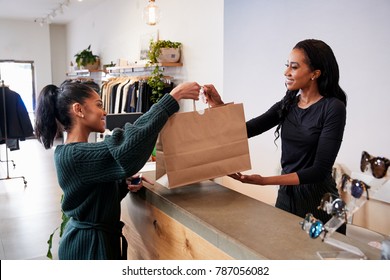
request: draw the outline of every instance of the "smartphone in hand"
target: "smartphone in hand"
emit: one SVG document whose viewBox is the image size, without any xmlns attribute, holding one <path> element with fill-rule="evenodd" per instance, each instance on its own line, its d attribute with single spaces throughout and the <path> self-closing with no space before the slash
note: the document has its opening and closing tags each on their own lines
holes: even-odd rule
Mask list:
<svg viewBox="0 0 390 280">
<path fill-rule="evenodd" d="M 142 174 L 140 174 L 137 178 L 133 178 L 131 181 L 131 185 L 139 185 L 142 181 Z"/>
</svg>

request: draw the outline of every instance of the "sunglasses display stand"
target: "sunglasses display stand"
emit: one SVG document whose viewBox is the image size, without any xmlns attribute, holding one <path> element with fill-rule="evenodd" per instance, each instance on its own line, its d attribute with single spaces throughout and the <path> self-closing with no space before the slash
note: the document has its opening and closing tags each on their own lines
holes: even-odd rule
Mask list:
<svg viewBox="0 0 390 280">
<path fill-rule="evenodd" d="M 338 259 L 346 259 L 350 260 L 357 259 L 363 260 L 367 258 L 363 252 L 358 248 L 354 246 L 341 241 L 335 239 L 330 236 L 342 225 L 347 221 L 343 218 L 334 216 L 324 225 L 325 231 L 326 229 L 326 234 L 324 235 L 323 242 L 330 245 L 342 250 L 343 251 L 331 251 L 327 252 L 321 251 L 317 252 L 318 256 L 323 260 Z"/>
<path fill-rule="evenodd" d="M 301 223 L 302 229 L 308 233 L 311 238 L 316 238 L 321 236 L 323 242 L 330 245 L 342 250 L 340 251 L 318 251 L 317 254 L 321 259 L 326 260 L 333 260 L 337 259 L 339 260 L 343 259 L 347 260 L 363 260 L 367 258 L 363 252 L 359 248 L 335 239 L 330 236 L 342 225 L 347 221 L 341 216 L 333 216 L 324 226 L 321 221 L 315 218 L 309 213 Z"/>
<path fill-rule="evenodd" d="M 301 223 L 302 229 L 309 233 L 310 238 L 322 237 L 323 242 L 339 249 L 342 251 L 318 251 L 317 254 L 321 259 L 326 260 L 344 259 L 349 260 L 358 259 L 362 260 L 367 259 L 366 255 L 358 248 L 354 246 L 333 238 L 331 236 L 336 230 L 352 218 L 353 214 L 357 212 L 368 200 L 368 192 L 366 196 L 359 196 L 359 198 L 355 197 L 353 192 L 351 192 L 351 187 L 347 187 L 342 189 L 348 193 L 350 199 L 347 204 L 341 199 L 329 193 L 324 195 L 318 208 L 332 215 L 332 218 L 325 224 L 313 217 L 309 212 Z M 364 190 L 360 190 L 359 193 L 363 191 Z"/>
<path fill-rule="evenodd" d="M 359 198 L 356 198 L 352 196 L 349 188 L 347 188 L 348 194 L 350 195 L 350 199 L 346 206 L 346 212 L 345 216 L 343 215 L 333 216 L 324 226 L 324 231 L 323 242 L 327 244 L 331 245 L 342 250 L 342 251 L 321 252 L 317 252 L 317 253 L 321 259 L 368 259 L 365 255 L 359 248 L 335 239 L 330 236 L 342 225 L 349 220 L 351 220 L 353 216 L 367 201 L 367 197 L 363 196 Z M 375 192 L 379 189 L 375 188 L 376 189 L 369 189 Z"/>
</svg>

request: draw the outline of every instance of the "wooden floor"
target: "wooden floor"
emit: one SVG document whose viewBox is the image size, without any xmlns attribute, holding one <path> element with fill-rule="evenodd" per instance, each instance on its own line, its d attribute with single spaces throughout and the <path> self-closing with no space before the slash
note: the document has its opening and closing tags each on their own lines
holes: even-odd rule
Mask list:
<svg viewBox="0 0 390 280">
<path fill-rule="evenodd" d="M 54 149 L 46 150 L 43 147 L 36 139 L 31 139 L 24 141 L 20 141 L 20 150 L 12 151 L 8 151 L 8 159 L 14 161 L 15 167 L 12 162 L 6 162 L 6 154 L 5 145 L 0 145 L 0 178 L 5 179 L 0 181 L 0 260 L 9 260 L 46 259 L 46 255 L 48 248 L 47 240 L 52 232 L 61 222 L 60 200 L 62 192 L 58 185 L 55 170 L 53 159 L 53 155 Z M 59 238 L 57 233 L 54 239 L 52 252 L 55 260 L 57 257 L 58 244 Z M 22 178 L 15 178 L 13 177 L 24 176 L 27 182 L 26 188 Z M 9 168 L 7 175 L 7 164 Z"/>
</svg>

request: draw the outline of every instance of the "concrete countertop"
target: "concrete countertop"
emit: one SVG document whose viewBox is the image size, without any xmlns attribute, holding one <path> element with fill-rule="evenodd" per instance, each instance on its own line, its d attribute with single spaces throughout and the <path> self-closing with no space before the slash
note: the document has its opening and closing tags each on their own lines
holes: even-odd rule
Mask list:
<svg viewBox="0 0 390 280">
<path fill-rule="evenodd" d="M 142 199 L 159 209 L 231 256 L 236 259 L 293 259 L 298 260 L 313 259 L 321 259 L 316 252 L 336 252 L 341 250 L 323 242 L 319 239 L 312 239 L 301 228 L 299 223 L 302 219 L 296 216 L 222 186 L 212 181 L 198 183 L 173 189 L 168 189 L 156 183 L 152 185 L 146 184 L 146 188 L 138 192 L 135 197 L 131 194 L 132 199 Z M 357 247 L 370 259 L 380 259 L 380 251 L 366 244 L 358 242 L 336 232 L 332 236 L 332 238 Z M 154 180 L 155 172 L 151 171 L 144 173 L 147 178 Z"/>
</svg>

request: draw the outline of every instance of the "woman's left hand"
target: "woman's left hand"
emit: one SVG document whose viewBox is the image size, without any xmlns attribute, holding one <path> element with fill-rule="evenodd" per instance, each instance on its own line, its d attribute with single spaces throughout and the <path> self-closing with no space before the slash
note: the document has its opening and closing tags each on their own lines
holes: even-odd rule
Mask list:
<svg viewBox="0 0 390 280">
<path fill-rule="evenodd" d="M 142 174 L 136 174 L 131 177 L 127 178 L 126 181 L 128 188 L 130 192 L 136 192 L 140 190 L 143 186 L 143 181 L 144 181 L 152 185 L 155 184 L 145 177 L 142 176 Z M 133 183 L 138 180 L 136 179 L 140 179 L 139 182 Z"/>
<path fill-rule="evenodd" d="M 249 175 L 243 175 L 243 174 L 239 172 L 237 173 L 236 173 L 228 175 L 230 177 L 243 183 L 247 183 L 251 184 L 262 185 L 263 177 L 257 174 Z"/>
</svg>

